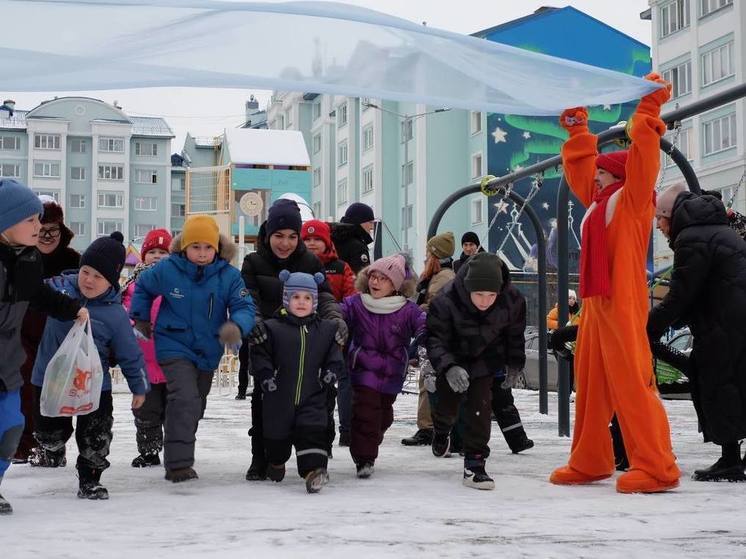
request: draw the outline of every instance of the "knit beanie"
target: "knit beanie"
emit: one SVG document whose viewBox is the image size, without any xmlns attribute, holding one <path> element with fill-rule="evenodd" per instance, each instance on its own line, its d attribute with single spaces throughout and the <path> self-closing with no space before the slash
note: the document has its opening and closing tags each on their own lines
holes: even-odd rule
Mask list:
<svg viewBox="0 0 746 559">
<path fill-rule="evenodd" d="M 266 223 L 266 233 L 268 237 L 278 230 L 289 229 L 294 231 L 300 235 L 302 224 L 300 209 L 294 200 L 286 199 L 281 198 L 274 202 L 268 211 L 268 215 Z"/>
<path fill-rule="evenodd" d="M 13 179 L 4 179 L 0 178 L 0 233 L 2 233 L 11 227 L 34 215 L 41 215 L 43 211 L 43 206 L 38 196 L 29 188 L 23 184 Z"/>
<path fill-rule="evenodd" d="M 671 218 L 675 201 L 679 194 L 688 190 L 684 184 L 678 183 L 668 188 L 657 197 L 656 206 L 656 216 L 661 217 Z"/>
<path fill-rule="evenodd" d="M 304 291 L 309 292 L 313 300 L 313 311 L 315 312 L 318 306 L 318 286 L 325 281 L 325 277 L 322 273 L 318 272 L 313 275 L 301 272 L 291 273 L 287 270 L 282 270 L 279 275 L 279 279 L 283 282 L 283 305 L 285 309 L 289 309 L 289 302 L 292 296 L 295 292 Z"/>
<path fill-rule="evenodd" d="M 98 238 L 87 248 L 81 257 L 80 262 L 80 267 L 89 266 L 94 269 L 103 276 L 115 290 L 119 290 L 119 282 L 120 274 L 125 263 L 126 251 L 123 244 L 124 238 L 121 232 L 115 231 L 111 236 Z"/>
<path fill-rule="evenodd" d="M 216 222 L 211 216 L 205 215 L 196 215 L 188 218 L 185 222 L 182 231 L 181 243 L 180 248 L 184 251 L 190 244 L 197 243 L 205 243 L 211 246 L 217 251 L 219 250 L 219 239 L 220 235 L 218 226 Z"/>
<path fill-rule="evenodd" d="M 427 241 L 427 248 L 436 258 L 441 259 L 452 257 L 455 250 L 455 238 L 452 232 L 449 231 L 431 238 Z"/>
<path fill-rule="evenodd" d="M 623 182 L 626 180 L 626 172 L 625 168 L 628 152 L 625 150 L 599 154 L 596 159 L 596 166 L 612 174 Z"/>
<path fill-rule="evenodd" d="M 462 245 L 468 242 L 476 244 L 478 247 L 480 244 L 480 240 L 476 233 L 469 231 L 464 234 L 461 239 L 461 245 Z"/>
<path fill-rule="evenodd" d="M 151 250 L 156 249 L 160 249 L 167 252 L 170 252 L 170 246 L 172 242 L 172 235 L 165 229 L 153 229 L 147 233 L 141 248 L 141 259 L 144 261 L 146 254 Z"/>
<path fill-rule="evenodd" d="M 493 253 L 481 252 L 471 257 L 466 263 L 467 270 L 464 279 L 464 284 L 468 292 L 476 292 L 480 291 L 495 292 L 499 293 L 502 288 L 503 282 L 502 269 L 502 263 L 499 257 Z"/>
<path fill-rule="evenodd" d="M 401 254 L 396 254 L 391 256 L 385 257 L 377 260 L 368 267 L 368 274 L 374 271 L 384 275 L 389 278 L 393 284 L 396 291 L 400 290 L 403 283 L 411 275 L 407 268 L 405 257 Z"/>
<path fill-rule="evenodd" d="M 316 237 L 322 240 L 326 246 L 327 250 L 331 249 L 333 245 L 331 238 L 331 231 L 328 224 L 319 220 L 311 220 L 304 223 L 301 230 L 301 239 L 304 241 L 311 237 Z"/>
<path fill-rule="evenodd" d="M 371 207 L 361 202 L 355 202 L 348 207 L 344 215 L 341 219 L 341 223 L 354 224 L 358 225 L 375 220 L 374 213 Z"/>
</svg>

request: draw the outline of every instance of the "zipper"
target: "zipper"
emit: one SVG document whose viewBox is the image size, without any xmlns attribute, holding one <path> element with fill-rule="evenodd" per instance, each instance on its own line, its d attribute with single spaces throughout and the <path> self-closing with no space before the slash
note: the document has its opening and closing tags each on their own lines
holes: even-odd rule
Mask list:
<svg viewBox="0 0 746 559">
<path fill-rule="evenodd" d="M 299 405 L 301 395 L 304 371 L 306 336 L 307 330 L 305 325 L 300 327 L 300 354 L 299 367 L 296 390 L 295 406 Z"/>
<path fill-rule="evenodd" d="M 354 369 L 357 362 L 358 355 L 360 351 L 362 348 L 362 346 L 357 348 L 354 352 L 352 356 L 351 364 L 350 369 Z"/>
<path fill-rule="evenodd" d="M 211 293 L 210 296 L 209 300 L 208 315 L 208 319 L 211 319 L 213 310 L 214 298 L 214 294 Z"/>
</svg>

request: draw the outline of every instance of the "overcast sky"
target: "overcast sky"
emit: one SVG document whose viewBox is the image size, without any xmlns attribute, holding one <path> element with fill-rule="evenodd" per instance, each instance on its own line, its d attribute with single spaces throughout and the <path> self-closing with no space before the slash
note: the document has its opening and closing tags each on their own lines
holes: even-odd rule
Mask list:
<svg viewBox="0 0 746 559">
<path fill-rule="evenodd" d="M 651 40 L 650 22 L 640 20 L 639 14 L 648 8 L 648 0 L 567 0 L 558 2 L 527 0 L 460 0 L 456 2 L 441 0 L 346 0 L 347 3 L 383 12 L 419 23 L 426 22 L 428 26 L 468 34 L 528 15 L 541 6 L 563 7 L 570 5 L 649 45 Z M 224 128 L 237 126 L 243 122 L 244 103 L 253 92 L 264 107 L 269 97 L 269 92 L 229 89 L 176 88 L 153 88 L 149 89 L 45 93 L 19 92 L 2 92 L 3 99 L 9 96 L 16 100 L 18 109 L 31 109 L 44 100 L 57 96 L 74 95 L 90 96 L 111 103 L 116 100 L 129 115 L 160 116 L 165 118 L 176 134 L 172 147 L 173 152 L 180 152 L 187 131 L 200 136 L 211 136 L 220 134 Z"/>
</svg>

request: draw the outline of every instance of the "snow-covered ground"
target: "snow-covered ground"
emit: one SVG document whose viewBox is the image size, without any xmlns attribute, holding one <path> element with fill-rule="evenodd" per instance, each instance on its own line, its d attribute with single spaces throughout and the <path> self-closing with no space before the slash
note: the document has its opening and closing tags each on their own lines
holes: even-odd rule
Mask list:
<svg viewBox="0 0 746 559">
<path fill-rule="evenodd" d="M 688 479 L 693 469 L 711 464 L 716 457 L 716 447 L 701 444 L 690 401 L 666 401 L 672 426 L 674 447 L 684 474 L 680 489 L 664 495 L 622 495 L 615 492 L 613 479 L 586 487 L 557 487 L 546 480 L 552 468 L 565 463 L 571 440 L 557 436 L 555 395 L 550 394 L 551 416 L 539 415 L 537 392 L 517 391 L 517 403 L 535 448 L 522 455 L 511 456 L 499 432 L 493 431 L 488 471 L 496 479 L 496 490 L 483 492 L 462 487 L 460 458 L 434 459 L 428 447 L 406 448 L 399 441 L 415 431 L 416 395 L 401 395 L 396 404 L 396 420 L 383 443 L 373 478 L 359 481 L 347 450 L 335 447 L 335 457 L 330 463 L 331 482 L 319 495 L 308 495 L 291 460 L 284 483 L 244 481 L 251 451 L 247 434 L 250 418 L 250 401 L 237 401 L 226 391 L 212 394 L 198 434 L 196 467 L 201 479 L 180 485 L 164 481 L 162 468 L 135 470 L 129 465 L 136 452 L 129 397 L 120 385 L 115 396 L 115 420 L 110 469 L 102 477 L 111 495 L 110 501 L 96 502 L 77 500 L 74 464 L 76 452 L 74 441 L 68 444 L 68 467 L 59 469 L 33 469 L 28 466 L 11 466 L 1 490 L 15 508 L 15 515 L 0 519 L 0 558 L 172 557 L 176 558 L 237 557 L 367 558 L 372 557 L 625 557 L 746 557 L 746 485 L 697 483 Z"/>
</svg>

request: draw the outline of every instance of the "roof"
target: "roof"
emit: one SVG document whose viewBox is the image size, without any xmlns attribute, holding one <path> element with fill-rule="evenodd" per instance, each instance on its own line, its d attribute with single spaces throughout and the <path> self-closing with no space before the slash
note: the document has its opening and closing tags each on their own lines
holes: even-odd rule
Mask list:
<svg viewBox="0 0 746 559">
<path fill-rule="evenodd" d="M 174 138 L 175 134 L 164 119 L 159 117 L 150 117 L 130 116 L 129 119 L 131 121 L 133 126 L 132 135 L 141 136 L 156 136 L 161 137 Z"/>
<path fill-rule="evenodd" d="M 0 111 L 0 129 L 26 130 L 26 114 L 30 111 L 19 110 L 15 110 L 13 117 L 9 117 L 9 112 L 4 110 Z"/>
<path fill-rule="evenodd" d="M 226 142 L 230 156 L 230 163 L 272 165 L 293 165 L 306 166 L 310 165 L 310 158 L 301 132 L 293 130 L 244 129 L 226 129 L 225 134 Z"/>
</svg>

